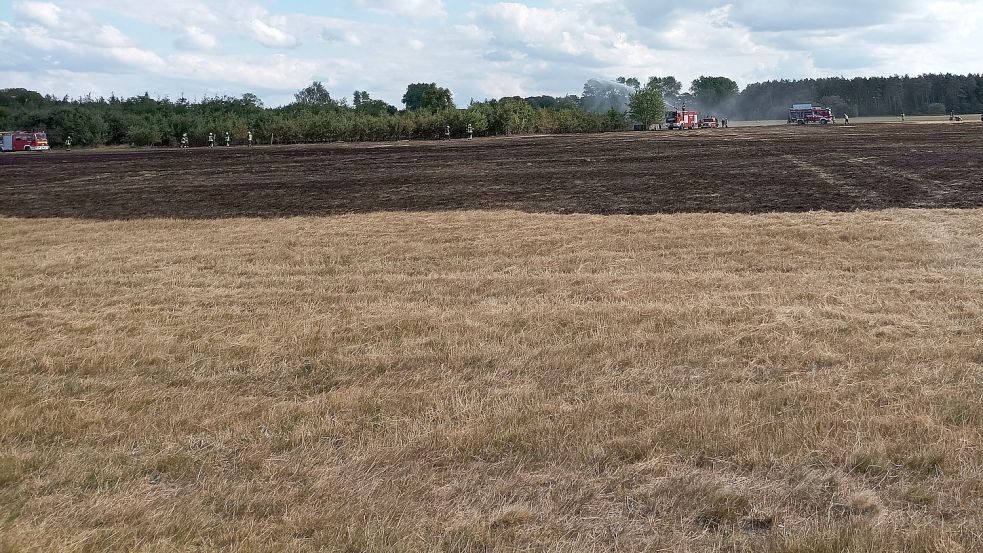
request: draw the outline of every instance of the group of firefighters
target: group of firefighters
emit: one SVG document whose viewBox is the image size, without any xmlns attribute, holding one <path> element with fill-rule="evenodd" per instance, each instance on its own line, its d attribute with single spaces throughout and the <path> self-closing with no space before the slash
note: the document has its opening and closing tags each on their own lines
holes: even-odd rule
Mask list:
<svg viewBox="0 0 983 553">
<path fill-rule="evenodd" d="M 180 148 L 189 148 L 189 136 L 186 131 L 181 137 L 180 144 Z M 216 140 L 215 134 L 210 132 L 207 139 L 208 147 L 214 147 Z M 231 134 L 227 131 L 224 135 L 225 147 L 231 147 L 232 143 Z M 468 140 L 473 140 L 474 128 L 472 124 L 468 124 L 467 127 Z M 254 143 L 253 134 L 250 129 L 247 133 L 247 145 L 251 147 Z M 447 124 L 444 134 L 446 139 L 451 139 L 451 127 Z M 70 137 L 66 143 L 70 147 Z"/>
<path fill-rule="evenodd" d="M 189 136 L 187 132 L 182 134 L 180 144 L 181 148 L 189 148 Z M 216 139 L 215 133 L 210 132 L 207 139 L 209 147 L 215 147 Z M 231 147 L 232 143 L 231 134 L 227 131 L 224 136 L 225 144 L 226 147 Z M 253 133 L 251 131 L 247 131 L 247 145 L 251 147 L 254 143 Z"/>
</svg>

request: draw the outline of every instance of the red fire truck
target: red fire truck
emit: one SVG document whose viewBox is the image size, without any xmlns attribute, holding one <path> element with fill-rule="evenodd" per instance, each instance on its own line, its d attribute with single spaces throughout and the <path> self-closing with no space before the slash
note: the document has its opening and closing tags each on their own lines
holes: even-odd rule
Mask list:
<svg viewBox="0 0 983 553">
<path fill-rule="evenodd" d="M 670 130 L 681 129 L 691 129 L 698 128 L 699 124 L 699 116 L 697 111 L 687 111 L 684 106 L 682 111 L 675 111 L 667 112 L 666 119 L 667 128 Z"/>
<path fill-rule="evenodd" d="M 808 123 L 815 123 L 826 124 L 835 122 L 835 118 L 831 108 L 827 107 L 814 106 L 811 104 L 795 104 L 790 108 L 788 124 L 796 123 L 794 124 L 804 125 Z"/>
<path fill-rule="evenodd" d="M 35 132 L 16 131 L 12 132 L 0 132 L 0 151 L 43 151 L 49 149 L 46 133 L 41 131 Z"/>
</svg>

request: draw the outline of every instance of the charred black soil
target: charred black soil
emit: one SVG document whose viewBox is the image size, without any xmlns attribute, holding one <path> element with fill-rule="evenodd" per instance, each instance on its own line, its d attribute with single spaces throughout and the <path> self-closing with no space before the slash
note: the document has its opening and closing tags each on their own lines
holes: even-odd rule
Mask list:
<svg viewBox="0 0 983 553">
<path fill-rule="evenodd" d="M 554 213 L 641 214 L 685 212 L 731 212 L 738 213 L 872 210 L 898 207 L 983 208 L 983 126 L 974 123 L 953 125 L 872 125 L 852 127 L 813 127 L 735 128 L 723 130 L 493 138 L 472 141 L 350 144 L 175 150 L 87 151 L 0 155 L 0 215 L 19 217 L 65 217 L 94 219 L 276 217 L 388 211 L 421 211 L 499 209 Z"/>
</svg>

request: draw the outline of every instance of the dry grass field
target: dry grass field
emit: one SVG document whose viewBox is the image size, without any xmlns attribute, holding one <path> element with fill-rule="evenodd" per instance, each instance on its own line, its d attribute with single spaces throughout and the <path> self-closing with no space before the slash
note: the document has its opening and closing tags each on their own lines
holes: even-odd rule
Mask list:
<svg viewBox="0 0 983 553">
<path fill-rule="evenodd" d="M 972 552 L 983 548 L 983 210 L 902 210 L 773 214 L 559 215 L 497 211 L 382 213 L 283 218 L 93 220 L 0 218 L 0 551 L 555 551 Z"/>
</svg>

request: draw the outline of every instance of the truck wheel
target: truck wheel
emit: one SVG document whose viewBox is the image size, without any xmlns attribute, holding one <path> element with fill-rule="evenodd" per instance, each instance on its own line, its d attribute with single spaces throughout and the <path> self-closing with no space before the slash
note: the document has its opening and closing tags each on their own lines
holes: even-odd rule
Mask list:
<svg viewBox="0 0 983 553">
<path fill-rule="evenodd" d="M 32 150 L 31 146 L 24 146 L 23 152 L 24 151 L 30 151 Z"/>
<path fill-rule="evenodd" d="M 825 125 L 829 122 L 825 119 L 824 119 L 819 122 L 824 125 Z"/>
</svg>

